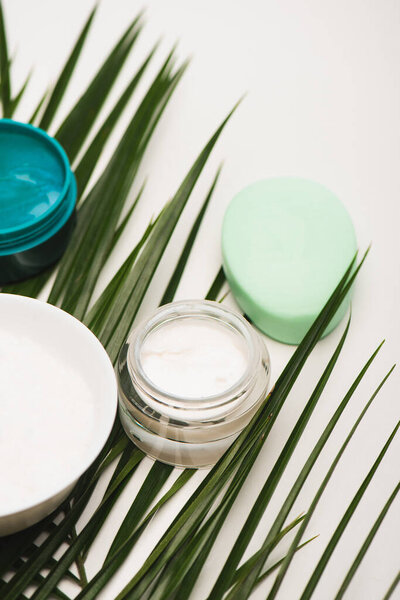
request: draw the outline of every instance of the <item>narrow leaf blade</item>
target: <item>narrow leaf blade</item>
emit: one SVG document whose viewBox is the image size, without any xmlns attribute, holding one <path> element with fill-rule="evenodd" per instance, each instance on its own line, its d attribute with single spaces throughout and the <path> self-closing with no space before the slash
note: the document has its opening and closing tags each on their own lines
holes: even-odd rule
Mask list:
<svg viewBox="0 0 400 600">
<path fill-rule="evenodd" d="M 91 12 L 66 62 L 50 95 L 43 114 L 39 123 L 39 127 L 43 129 L 48 130 L 52 122 L 66 90 L 71 77 L 74 71 L 80 55 L 97 9 L 96 5 Z"/>
</svg>

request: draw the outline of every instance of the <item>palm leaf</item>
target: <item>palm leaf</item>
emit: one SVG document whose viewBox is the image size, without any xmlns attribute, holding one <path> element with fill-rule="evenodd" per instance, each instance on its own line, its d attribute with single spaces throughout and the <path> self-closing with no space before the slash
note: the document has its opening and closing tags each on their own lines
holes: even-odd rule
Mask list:
<svg viewBox="0 0 400 600">
<path fill-rule="evenodd" d="M 74 561 L 79 553 L 85 548 L 89 547 L 123 490 L 129 480 L 133 475 L 138 465 L 143 458 L 143 454 L 135 448 L 128 447 L 123 453 L 109 485 L 111 487 L 114 481 L 123 470 L 126 464 L 129 462 L 129 468 L 124 474 L 123 478 L 114 489 L 112 494 L 106 494 L 105 498 L 87 524 L 80 533 L 73 541 L 65 552 L 41 583 L 31 598 L 34 600 L 42 600 L 48 597 L 53 591 L 57 584 L 64 576 L 69 567 Z"/>
<path fill-rule="evenodd" d="M 71 77 L 74 71 L 83 47 L 97 9 L 96 5 L 91 12 L 79 36 L 63 69 L 62 70 L 53 90 L 50 95 L 44 111 L 39 123 L 40 128 L 47 130 L 51 124 L 63 97 Z M 40 110 L 41 105 L 39 102 L 39 109 L 36 111 Z M 46 97 L 46 95 L 43 99 L 43 103 Z M 33 121 L 35 114 L 32 119 Z"/>
<path fill-rule="evenodd" d="M 49 302 L 60 305 L 78 318 L 83 318 L 98 277 L 108 255 L 121 213 L 149 139 L 148 134 L 153 129 L 153 119 L 158 120 L 165 106 L 165 102 L 179 79 L 181 71 L 174 77 L 171 73 L 172 54 L 165 62 L 131 121 L 125 133 L 102 175 L 79 210 L 80 218 L 72 237 L 71 243 L 60 264 L 60 268 L 49 298 Z"/>
<path fill-rule="evenodd" d="M 318 401 L 326 385 L 338 358 L 346 338 L 349 326 L 349 322 L 343 335 L 312 395 L 306 407 L 298 421 L 264 487 L 270 491 L 271 496 L 283 472 Z M 248 521 L 242 531 L 240 538 L 220 575 L 220 581 L 215 584 L 221 586 L 221 581 L 225 580 L 225 589 L 230 588 L 227 573 L 234 577 L 235 567 L 234 560 L 236 560 L 236 567 L 239 562 L 239 548 L 241 544 L 248 544 L 252 536 L 252 533 L 243 542 L 243 533 L 247 533 Z M 223 507 L 224 502 L 236 487 L 235 499 L 245 479 L 241 481 L 238 472 L 218 508 L 209 521 L 215 520 L 215 516 Z M 228 505 L 219 519 L 208 534 L 209 537 L 215 539 L 229 513 L 232 504 L 228 502 Z M 199 544 L 204 532 L 210 526 L 208 521 L 193 538 L 193 544 Z M 266 501 L 258 512 L 258 520 L 265 511 Z M 246 457 L 245 465 L 250 469 L 254 463 Z M 204 551 L 202 555 L 202 564 L 206 559 L 208 554 Z M 201 561 L 197 558 L 196 563 L 197 570 L 201 565 Z M 265 440 L 265 437 L 260 438 L 260 450 Z M 274 545 L 271 541 L 271 551 Z M 213 544 L 209 544 L 210 551 Z M 190 579 L 194 579 L 193 573 Z M 248 529 L 252 531 L 252 526 Z M 185 552 L 185 562 L 187 557 Z M 260 508 L 260 503 L 257 508 Z"/>
<path fill-rule="evenodd" d="M 88 487 L 62 522 L 46 539 L 20 568 L 12 579 L 3 587 L 3 596 L 2 600 L 17 600 L 24 591 L 35 578 L 42 568 L 44 568 L 55 552 L 65 540 L 73 527 L 82 513 L 94 489 L 94 485 Z"/>
<path fill-rule="evenodd" d="M 44 105 L 48 98 L 50 93 L 50 89 L 47 89 L 40 98 L 39 101 L 34 109 L 30 118 L 28 121 L 29 124 L 36 124 L 36 121 Z"/>
<path fill-rule="evenodd" d="M 129 222 L 134 210 L 143 194 L 145 187 L 145 181 L 139 190 L 138 194 L 137 194 L 135 199 L 129 208 L 124 217 L 120 223 L 115 231 L 111 245 L 111 252 L 113 251 L 120 238 Z"/>
<path fill-rule="evenodd" d="M 215 299 L 216 299 L 224 284 L 226 280 L 223 269 L 221 266 L 206 296 L 206 300 Z"/>
<path fill-rule="evenodd" d="M 200 227 L 220 175 L 221 167 L 220 167 L 217 172 L 208 193 L 195 221 L 187 239 L 181 255 L 177 263 L 175 270 L 165 291 L 160 303 L 162 305 L 172 301 L 174 299 L 177 288 L 184 271 Z"/>
<path fill-rule="evenodd" d="M 181 213 L 202 170 L 217 140 L 233 111 L 229 115 L 218 128 L 197 159 L 173 198 L 160 214 L 139 257 L 130 273 L 126 277 L 121 288 L 119 296 L 115 298 L 113 308 L 103 326 L 98 332 L 99 337 L 113 361 L 116 359 L 123 340 L 126 338 L 146 290 L 170 238 Z"/>
<path fill-rule="evenodd" d="M 78 198 L 81 198 L 83 193 L 92 174 L 103 149 L 119 118 L 140 81 L 150 61 L 153 56 L 157 46 L 155 46 L 148 55 L 132 79 L 129 83 L 96 135 L 83 156 L 75 170 L 75 174 L 78 188 Z"/>
<path fill-rule="evenodd" d="M 269 577 L 271 573 L 275 571 L 283 562 L 287 555 L 280 559 L 260 575 L 255 584 L 255 587 L 259 585 Z M 250 558 L 244 565 L 237 570 L 233 579 L 235 586 L 240 585 L 241 579 L 247 575 L 247 572 L 245 568 L 251 559 Z M 301 544 L 296 548 L 296 553 L 314 540 L 320 536 L 316 535 L 309 539 L 305 542 Z M 256 561 L 259 555 L 258 551 L 254 556 L 254 560 Z M 237 589 L 233 588 L 232 595 L 234 595 Z M 229 593 L 226 600 L 228 600 L 230 595 Z"/>
<path fill-rule="evenodd" d="M 11 88 L 10 75 L 10 61 L 9 57 L 5 25 L 4 14 L 1 1 L 0 4 L 0 94 L 2 106 L 3 118 L 11 118 L 12 114 Z"/>
<path fill-rule="evenodd" d="M 124 519 L 115 537 L 106 557 L 105 562 L 114 554 L 117 548 L 121 546 L 127 537 L 127 532 L 132 532 L 138 525 L 147 510 L 147 506 L 153 501 L 167 480 L 173 470 L 172 466 L 163 464 L 156 461 L 153 465 L 149 473 L 141 487 L 134 501 Z"/>
<path fill-rule="evenodd" d="M 271 498 L 305 428 L 329 379 L 344 344 L 350 324 L 349 320 L 342 336 L 323 374 L 317 384 L 308 402 L 291 433 L 283 449 L 263 487 L 251 511 L 211 592 L 209 598 L 220 598 L 230 586 L 239 563 Z"/>
<path fill-rule="evenodd" d="M 142 15 L 138 15 L 128 27 L 84 93 L 56 133 L 56 137 L 65 150 L 72 163 L 76 157 L 111 89 L 141 30 L 140 21 Z"/>
<path fill-rule="evenodd" d="M 127 275 L 133 267 L 139 253 L 149 236 L 155 223 L 150 222 L 145 231 L 142 237 L 109 283 L 85 318 L 85 322 L 98 337 L 100 330 L 108 315 L 112 312 L 114 299 L 119 292 Z"/>
<path fill-rule="evenodd" d="M 310 472 L 322 450 L 329 438 L 336 424 L 372 362 L 381 348 L 381 344 L 368 360 L 350 387 L 333 416 L 328 423 L 315 446 L 311 452 L 286 498 L 263 544 L 263 550 L 262 555 L 257 565 L 242 584 L 241 588 L 236 595 L 237 599 L 247 599 L 270 553 L 270 543 L 274 539 L 281 529 Z"/>
<path fill-rule="evenodd" d="M 400 481 L 394 489 L 373 525 L 359 551 L 343 581 L 335 597 L 335 600 L 340 600 L 343 596 L 354 575 L 374 538 L 381 524 L 398 493 L 400 489 Z"/>
<path fill-rule="evenodd" d="M 115 490 L 120 489 L 120 485 L 123 481 L 125 486 L 133 472 L 144 457 L 145 455 L 136 447 L 133 448 L 128 446 L 121 455 L 120 460 L 112 475 L 111 479 L 101 502 L 100 506 L 106 502 L 114 493 Z M 127 455 L 124 461 L 124 455 Z"/>
<path fill-rule="evenodd" d="M 95 480 L 87 487 L 63 520 L 30 557 L 18 571 L 17 576 L 11 579 L 3 590 L 3 600 L 18 600 L 19 596 L 35 578 L 37 574 L 47 564 L 49 559 L 54 555 L 56 549 L 64 542 L 67 535 L 82 513 L 91 495 L 96 484 Z M 85 544 L 89 542 L 98 529 L 98 524 L 104 521 L 104 513 L 108 514 L 128 480 L 125 479 L 118 491 L 108 498 L 95 513 L 79 536 L 70 546 L 36 590 L 34 598 L 46 597 L 62 578 Z M 129 447 L 122 457 L 114 475 L 118 473 L 119 469 L 133 450 Z M 137 462 L 142 458 L 141 453 L 137 453 Z"/>
<path fill-rule="evenodd" d="M 274 598 L 289 566 L 297 546 L 311 518 L 322 495 L 338 463 L 346 448 L 361 422 L 367 411 L 393 370 L 393 367 L 382 380 L 363 409 L 332 463 L 307 512 L 305 519 L 296 535 L 270 592 L 268 600 Z"/>
<path fill-rule="evenodd" d="M 397 587 L 400 582 L 400 570 L 395 577 L 393 581 L 389 587 L 382 600 L 389 600 L 392 596 Z"/>
<path fill-rule="evenodd" d="M 242 462 L 236 472 L 233 480 L 217 507 L 201 528 L 195 526 L 191 534 L 186 537 L 180 545 L 170 549 L 171 557 L 157 580 L 158 565 L 154 572 L 154 581 L 151 590 L 151 596 L 154 600 L 187 594 L 194 586 L 206 559 L 239 493 L 242 488 L 251 469 L 264 443 L 263 439 L 260 437 L 250 450 L 246 457 Z M 198 523 L 200 527 L 201 518 Z M 203 513 L 207 513 L 207 508 Z"/>
<path fill-rule="evenodd" d="M 27 76 L 19 91 L 16 95 L 11 101 L 10 110 L 10 115 L 12 116 L 16 110 L 25 92 L 32 75 L 31 71 Z"/>
<path fill-rule="evenodd" d="M 34 543 L 28 550 L 24 552 L 24 556 L 20 558 L 15 562 L 13 566 L 13 570 L 17 571 L 19 567 L 21 567 L 23 563 L 25 558 L 29 557 L 34 551 L 36 551 L 38 546 L 37 547 Z M 71 571 L 67 571 L 65 575 L 67 579 L 75 583 L 80 584 L 80 580 L 78 576 L 77 576 Z M 55 558 L 51 558 L 45 568 L 52 568 L 56 562 L 57 562 Z"/>
<path fill-rule="evenodd" d="M 56 517 L 63 513 L 64 504 L 41 522 L 13 535 L 0 538 L 0 577 L 4 577 L 8 571 L 15 571 L 14 566 L 20 557 L 30 556 L 37 550 L 38 546 L 34 544 L 40 533 L 47 532 L 47 527 L 52 524 Z"/>
<path fill-rule="evenodd" d="M 180 568 L 177 569 L 175 558 L 170 561 L 162 574 L 155 587 L 151 588 L 151 596 L 152 600 L 160 600 L 174 597 L 174 599 L 188 597 L 195 584 L 200 570 L 204 560 L 201 560 L 201 565 L 198 565 L 198 559 L 203 557 L 203 551 L 211 547 L 217 537 L 213 535 L 206 539 L 204 544 L 197 544 L 193 539 L 188 545 L 181 549 L 180 554 L 186 555 L 186 560 L 180 561 Z M 296 527 L 303 517 L 300 516 L 287 526 L 276 538 L 271 546 L 275 548 L 280 542 L 292 529 Z M 243 573 L 236 573 L 234 580 L 238 579 L 238 586 Z M 185 563 L 190 563 L 189 569 Z M 193 574 L 195 579 L 190 579 Z"/>
<path fill-rule="evenodd" d="M 19 282 L 5 285 L 1 288 L 1 292 L 6 293 L 17 294 L 35 298 L 37 297 L 49 279 L 55 268 L 51 267 L 41 273 L 29 279 Z"/>
<path fill-rule="evenodd" d="M 376 471 L 394 438 L 400 426 L 400 420 L 396 425 L 386 442 L 376 460 L 358 490 L 342 518 L 317 565 L 307 584 L 305 589 L 302 594 L 300 600 L 305 600 L 310 598 L 325 568 L 327 563 L 360 501 L 372 479 Z"/>
<path fill-rule="evenodd" d="M 179 476 L 173 484 L 163 495 L 157 502 L 142 521 L 140 525 L 136 530 L 135 534 L 135 541 L 137 541 L 142 533 L 143 533 L 155 514 L 159 511 L 161 507 L 171 499 L 189 480 L 195 473 L 195 469 L 185 469 Z M 84 559 L 88 553 L 86 547 L 83 553 Z"/>
</svg>

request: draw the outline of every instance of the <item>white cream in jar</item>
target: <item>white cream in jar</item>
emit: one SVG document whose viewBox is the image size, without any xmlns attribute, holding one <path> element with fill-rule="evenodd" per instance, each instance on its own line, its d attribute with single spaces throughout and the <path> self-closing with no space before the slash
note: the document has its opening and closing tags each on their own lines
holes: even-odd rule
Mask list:
<svg viewBox="0 0 400 600">
<path fill-rule="evenodd" d="M 215 320 L 211 322 L 199 319 L 199 317 L 169 320 L 150 333 L 146 338 L 142 346 L 140 358 L 143 369 L 149 379 L 162 390 L 189 399 L 203 398 L 222 393 L 236 383 L 245 372 L 248 360 L 248 353 L 243 339 L 233 330 Z"/>
<path fill-rule="evenodd" d="M 131 333 L 121 351 L 118 363 L 120 414 L 122 423 L 129 437 L 150 456 L 171 464 L 188 467 L 205 467 L 215 463 L 249 421 L 267 394 L 270 371 L 269 357 L 263 341 L 247 321 L 240 315 L 214 302 L 193 300 L 172 303 L 162 307 Z"/>
</svg>

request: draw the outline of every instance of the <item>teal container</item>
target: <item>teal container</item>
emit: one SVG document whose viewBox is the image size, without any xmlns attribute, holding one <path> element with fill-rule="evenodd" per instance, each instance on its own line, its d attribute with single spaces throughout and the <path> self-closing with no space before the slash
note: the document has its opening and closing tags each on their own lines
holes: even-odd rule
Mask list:
<svg viewBox="0 0 400 600">
<path fill-rule="evenodd" d="M 0 285 L 28 278 L 40 272 L 58 260 L 66 248 L 75 222 L 75 209 L 77 193 L 76 181 L 71 169 L 66 153 L 57 141 L 39 128 L 7 119 L 0 119 Z"/>
</svg>

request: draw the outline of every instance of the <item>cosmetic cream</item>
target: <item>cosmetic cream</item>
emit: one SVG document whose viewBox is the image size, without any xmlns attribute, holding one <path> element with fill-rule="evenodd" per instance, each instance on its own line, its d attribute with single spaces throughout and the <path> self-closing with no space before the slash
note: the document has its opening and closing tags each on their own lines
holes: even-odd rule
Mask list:
<svg viewBox="0 0 400 600">
<path fill-rule="evenodd" d="M 113 366 L 104 348 L 90 330 L 70 314 L 48 303 L 15 294 L 0 293 L 0 537 L 12 534 L 36 523 L 51 513 L 67 498 L 78 479 L 89 467 L 101 451 L 113 427 L 117 405 L 117 385 Z"/>
<path fill-rule="evenodd" d="M 96 399 L 87 382 L 67 365 L 63 363 L 40 343 L 35 341 L 28 335 L 15 334 L 3 327 L 0 332 L 0 379 L 1 383 L 0 402 L 0 480 L 4 483 L 0 495 L 0 514 L 12 513 L 15 509 L 25 505 L 28 500 L 33 504 L 38 503 L 53 490 L 61 489 L 65 481 L 71 480 L 90 451 L 93 442 L 96 419 Z"/>
<path fill-rule="evenodd" d="M 215 463 L 249 421 L 267 394 L 270 371 L 269 357 L 265 346 L 259 335 L 242 316 L 214 302 L 193 300 L 172 303 L 162 307 L 131 333 L 121 350 L 118 365 L 120 416 L 124 429 L 137 446 L 154 458 L 170 464 L 189 467 L 205 467 Z"/>
</svg>

